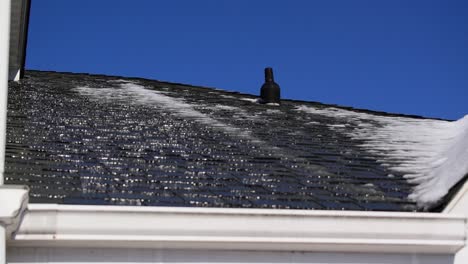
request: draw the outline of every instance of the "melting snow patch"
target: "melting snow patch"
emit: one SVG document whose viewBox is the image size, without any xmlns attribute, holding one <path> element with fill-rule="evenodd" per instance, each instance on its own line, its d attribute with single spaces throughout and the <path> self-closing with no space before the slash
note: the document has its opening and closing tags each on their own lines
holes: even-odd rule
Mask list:
<svg viewBox="0 0 468 264">
<path fill-rule="evenodd" d="M 215 109 L 221 110 L 234 111 L 241 111 L 241 109 L 237 107 L 230 106 L 217 104 L 210 108 Z"/>
<path fill-rule="evenodd" d="M 171 110 L 174 113 L 187 118 L 192 118 L 196 121 L 209 126 L 219 129 L 227 133 L 249 139 L 254 141 L 258 140 L 251 137 L 250 132 L 244 129 L 240 129 L 221 122 L 195 109 L 196 105 L 189 104 L 181 99 L 168 96 L 168 91 L 163 93 L 158 91 L 147 89 L 143 86 L 131 82 L 123 81 L 119 83 L 120 88 L 101 88 L 79 87 L 74 89 L 84 95 L 91 96 L 99 100 L 107 100 L 137 103 L 145 105 L 151 105 Z"/>
<path fill-rule="evenodd" d="M 238 98 L 241 100 L 250 102 L 254 103 L 258 103 L 258 99 L 252 98 Z"/>
<path fill-rule="evenodd" d="M 360 145 L 365 151 L 379 157 L 379 162 L 391 170 L 402 173 L 409 182 L 417 184 L 409 198 L 417 202 L 419 207 L 427 209 L 436 203 L 458 182 L 468 173 L 468 115 L 458 121 L 452 122 L 437 120 L 382 116 L 345 110 L 336 108 L 319 109 L 305 106 L 300 106 L 297 110 L 312 114 L 321 115 L 337 119 L 339 124 L 330 124 L 330 128 L 345 134 L 364 143 Z"/>
</svg>

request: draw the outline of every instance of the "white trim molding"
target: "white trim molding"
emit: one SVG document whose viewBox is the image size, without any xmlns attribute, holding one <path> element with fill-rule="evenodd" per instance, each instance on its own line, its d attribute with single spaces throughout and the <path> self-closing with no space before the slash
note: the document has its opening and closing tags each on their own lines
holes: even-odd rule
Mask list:
<svg viewBox="0 0 468 264">
<path fill-rule="evenodd" d="M 8 242 L 9 246 L 20 247 L 127 248 L 199 249 L 222 250 L 288 251 L 343 252 L 413 253 L 430 254 L 453 254 L 463 247 L 465 242 L 465 218 L 453 215 L 425 213 L 350 212 L 342 211 L 315 211 L 293 210 L 251 209 L 196 208 L 146 207 L 58 205 L 44 204 L 30 204 L 23 220 L 17 232 Z"/>
<path fill-rule="evenodd" d="M 5 155 L 6 133 L 7 102 L 8 88 L 9 69 L 10 35 L 10 0 L 2 0 L 0 3 L 0 185 L 3 185 L 4 179 L 4 163 Z"/>
<path fill-rule="evenodd" d="M 16 230 L 20 222 L 21 217 L 26 208 L 28 201 L 28 190 L 26 187 L 18 186 L 0 186 L 0 264 L 6 263 L 6 241 L 8 237 L 10 237 L 11 233 Z"/>
<path fill-rule="evenodd" d="M 2 185 L 0 188 L 0 225 L 6 228 L 7 234 L 6 232 L 7 237 L 16 230 L 20 223 L 21 217 L 26 209 L 28 202 L 28 188 L 24 186 L 10 185 Z"/>
</svg>

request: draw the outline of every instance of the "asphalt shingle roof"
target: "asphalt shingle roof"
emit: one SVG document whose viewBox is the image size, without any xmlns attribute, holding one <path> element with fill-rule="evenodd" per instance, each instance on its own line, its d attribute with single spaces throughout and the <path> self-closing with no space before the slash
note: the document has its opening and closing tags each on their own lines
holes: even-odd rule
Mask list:
<svg viewBox="0 0 468 264">
<path fill-rule="evenodd" d="M 94 75 L 30 71 L 20 83 L 9 83 L 9 94 L 7 137 L 6 182 L 10 184 L 22 184 L 30 186 L 30 201 L 38 203 L 89 204 L 156 206 L 183 206 L 362 210 L 408 211 L 418 210 L 415 203 L 408 198 L 413 186 L 404 179 L 402 174 L 390 170 L 378 162 L 378 158 L 358 147 L 362 142 L 330 128 L 330 124 L 338 124 L 339 119 L 297 111 L 297 106 L 308 106 L 323 109 L 330 107 L 319 103 L 284 100 L 280 106 L 261 105 L 254 102 L 256 97 L 227 91 L 148 80 Z M 144 87 L 145 91 L 121 90 L 129 82 Z M 371 112 L 375 115 L 393 116 L 385 113 Z M 158 97 L 151 98 L 151 91 L 155 91 Z M 399 118 L 421 118 L 400 115 Z"/>
</svg>

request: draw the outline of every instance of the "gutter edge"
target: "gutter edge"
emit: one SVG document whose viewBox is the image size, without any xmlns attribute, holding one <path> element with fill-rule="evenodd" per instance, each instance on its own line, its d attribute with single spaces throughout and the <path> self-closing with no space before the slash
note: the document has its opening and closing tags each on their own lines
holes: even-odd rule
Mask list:
<svg viewBox="0 0 468 264">
<path fill-rule="evenodd" d="M 413 217 L 407 213 L 351 212 L 308 211 L 304 212 L 283 212 L 291 210 L 246 210 L 240 214 L 241 209 L 185 208 L 162 208 L 156 207 L 139 210 L 108 206 L 30 205 L 17 232 L 8 242 L 10 246 L 21 247 L 132 248 L 156 248 L 179 249 L 183 248 L 220 250 L 281 251 L 348 252 L 444 254 L 454 254 L 465 245 L 466 218 L 449 214 L 417 214 Z"/>
</svg>

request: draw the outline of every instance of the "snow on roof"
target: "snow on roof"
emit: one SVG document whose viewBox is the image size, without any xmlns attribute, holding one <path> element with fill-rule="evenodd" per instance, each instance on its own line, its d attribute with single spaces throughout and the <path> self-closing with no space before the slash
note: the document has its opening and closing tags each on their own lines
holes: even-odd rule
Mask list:
<svg viewBox="0 0 468 264">
<path fill-rule="evenodd" d="M 462 179 L 468 172 L 468 115 L 455 122 L 426 119 L 418 119 L 403 117 L 381 116 L 335 108 L 320 109 L 301 105 L 297 110 L 313 114 L 333 117 L 342 121 L 341 125 L 332 124 L 327 125 L 332 129 L 343 133 L 352 138 L 364 142 L 359 146 L 369 153 L 380 157 L 379 163 L 396 172 L 403 173 L 405 178 L 416 186 L 409 198 L 417 202 L 418 206 L 428 209 L 448 193 L 449 189 Z"/>
<path fill-rule="evenodd" d="M 148 80 L 96 75 L 29 71 L 21 83 L 9 82 L 6 183 L 30 186 L 30 201 L 34 203 L 113 205 L 260 208 L 338 210 L 407 211 L 423 210 L 409 196 L 416 185 L 405 180 L 402 173 L 383 167 L 383 154 L 372 154 L 372 148 L 363 148 L 368 141 L 355 139 L 342 131 L 358 131 L 365 127 L 382 126 L 379 122 L 368 118 L 351 122 L 354 112 L 349 118 L 332 115 L 319 115 L 297 110 L 301 105 L 321 109 L 333 107 L 316 103 L 284 100 L 279 108 L 244 100 L 253 96 L 201 87 Z M 389 116 L 381 113 L 366 112 L 378 116 Z M 395 160 L 393 167 L 405 165 Z"/>
<path fill-rule="evenodd" d="M 399 173 L 403 173 L 408 182 L 417 184 L 409 198 L 415 201 L 422 208 L 428 208 L 439 200 L 459 181 L 468 173 L 468 115 L 455 122 L 427 119 L 419 119 L 403 117 L 384 116 L 335 108 L 322 109 L 306 106 L 299 106 L 298 110 L 313 114 L 321 115 L 338 119 L 340 123 L 328 124 L 329 128 L 340 132 L 352 138 L 363 142 L 360 146 L 365 152 L 380 157 L 379 164 Z M 142 104 L 157 104 L 163 107 L 172 109 L 176 113 L 182 116 L 195 118 L 199 122 L 213 126 L 232 134 L 243 137 L 247 137 L 254 141 L 249 131 L 242 130 L 223 123 L 210 117 L 195 109 L 198 105 L 189 104 L 178 98 L 173 98 L 167 93 L 148 89 L 138 84 L 125 81 L 120 81 L 120 89 L 110 88 L 98 88 L 80 87 L 75 89 L 81 93 L 91 95 L 100 100 L 117 100 L 131 101 Z M 217 105 L 215 107 L 228 110 L 233 109 Z"/>
<path fill-rule="evenodd" d="M 196 105 L 187 103 L 182 99 L 171 97 L 169 92 L 164 92 L 147 89 L 145 87 L 132 82 L 122 80 L 119 81 L 120 89 L 112 88 L 77 87 L 76 89 L 79 93 L 92 96 L 97 100 L 102 100 L 134 102 L 141 104 L 151 104 L 171 110 L 181 116 L 192 118 L 198 122 L 214 127 L 230 134 L 249 139 L 253 141 L 259 141 L 252 137 L 250 131 L 244 129 L 240 129 L 214 119 L 207 115 L 195 109 Z M 217 105 L 216 107 L 223 109 L 233 109 L 226 106 Z"/>
</svg>

